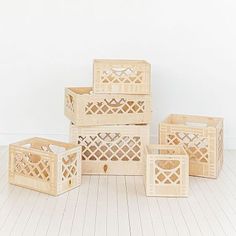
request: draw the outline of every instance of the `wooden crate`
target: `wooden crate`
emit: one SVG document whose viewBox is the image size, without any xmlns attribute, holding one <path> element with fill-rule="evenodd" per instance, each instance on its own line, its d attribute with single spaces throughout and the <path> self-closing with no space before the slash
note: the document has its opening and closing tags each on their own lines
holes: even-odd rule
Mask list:
<svg viewBox="0 0 236 236">
<path fill-rule="evenodd" d="M 198 176 L 212 178 L 217 178 L 221 169 L 223 162 L 223 118 L 216 118 L 199 116 L 181 115 L 171 115 L 161 123 L 159 129 L 159 139 L 161 144 L 179 145 L 180 144 L 185 147 L 190 159 L 190 175 L 194 176 Z"/>
<path fill-rule="evenodd" d="M 9 145 L 9 182 L 12 184 L 49 194 L 55 196 L 79 186 L 81 181 L 81 148 L 77 145 L 60 142 L 39 138 L 33 138 Z"/>
<path fill-rule="evenodd" d="M 85 127 L 77 127 L 71 123 L 70 132 L 70 140 L 71 142 L 82 146 L 82 173 L 85 174 L 117 175 L 144 175 L 144 149 L 147 144 L 149 144 L 149 125 L 129 125 L 107 126 Z"/>
<path fill-rule="evenodd" d="M 188 196 L 189 182 L 189 158 L 185 150 L 182 146 L 158 145 L 148 145 L 146 148 L 146 196 L 154 196 L 177 197 L 184 197 Z"/>
<path fill-rule="evenodd" d="M 150 94 L 150 80 L 151 68 L 150 64 L 145 61 L 141 60 L 94 60 L 94 93 L 110 93 L 133 94 Z"/>
<path fill-rule="evenodd" d="M 80 126 L 94 126 L 101 125 L 124 124 L 143 124 L 151 122 L 151 97 L 148 95 L 142 95 L 100 94 L 92 94 L 92 88 L 66 88 L 65 93 L 65 114 L 75 125 Z"/>
</svg>

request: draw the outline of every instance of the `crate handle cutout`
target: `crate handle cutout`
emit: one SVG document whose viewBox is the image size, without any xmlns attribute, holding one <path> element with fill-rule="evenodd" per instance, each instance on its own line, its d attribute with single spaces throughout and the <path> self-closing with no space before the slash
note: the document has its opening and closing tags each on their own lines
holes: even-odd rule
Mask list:
<svg viewBox="0 0 236 236">
<path fill-rule="evenodd" d="M 193 122 L 185 122 L 185 125 L 191 127 L 197 127 L 202 128 L 207 127 L 207 123 Z"/>
<path fill-rule="evenodd" d="M 25 155 L 25 158 L 31 163 L 36 164 L 40 162 L 41 160 L 41 156 L 34 154 L 29 153 L 28 155 Z"/>
<path fill-rule="evenodd" d="M 65 165 L 69 165 L 73 163 L 75 161 L 77 154 L 75 153 L 73 154 L 67 155 L 64 159 L 63 157 L 63 162 Z"/>
<path fill-rule="evenodd" d="M 29 143 L 24 145 L 21 147 L 27 148 L 31 148 L 32 145 Z"/>
<path fill-rule="evenodd" d="M 135 70 L 129 67 L 125 68 L 123 68 L 116 66 L 118 67 L 113 67 L 109 70 L 105 71 L 104 72 L 108 75 L 112 73 L 116 75 L 117 76 L 129 76 L 135 74 Z"/>
<path fill-rule="evenodd" d="M 158 166 L 160 168 L 164 170 L 168 170 L 175 169 L 180 165 L 180 161 L 178 160 L 164 160 L 160 161 L 156 161 L 158 162 L 156 163 Z"/>
</svg>

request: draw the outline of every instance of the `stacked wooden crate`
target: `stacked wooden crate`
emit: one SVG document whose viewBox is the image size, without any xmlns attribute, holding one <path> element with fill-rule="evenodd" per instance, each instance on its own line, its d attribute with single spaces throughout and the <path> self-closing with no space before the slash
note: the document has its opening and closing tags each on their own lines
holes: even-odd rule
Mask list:
<svg viewBox="0 0 236 236">
<path fill-rule="evenodd" d="M 89 174 L 133 175 L 144 175 L 145 167 L 144 156 L 145 148 L 149 141 L 150 134 L 149 125 L 151 121 L 151 114 L 150 73 L 150 64 L 145 61 L 123 60 L 94 60 L 94 83 L 93 88 L 66 88 L 65 93 L 65 115 L 71 120 L 70 131 L 70 142 L 81 145 L 82 147 L 82 174 Z"/>
</svg>

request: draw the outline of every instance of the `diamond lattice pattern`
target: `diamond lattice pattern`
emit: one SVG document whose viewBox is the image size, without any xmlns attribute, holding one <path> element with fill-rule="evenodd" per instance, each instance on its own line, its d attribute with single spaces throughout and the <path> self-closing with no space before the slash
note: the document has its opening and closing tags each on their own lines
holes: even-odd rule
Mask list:
<svg viewBox="0 0 236 236">
<path fill-rule="evenodd" d="M 140 71 L 137 71 L 136 69 L 129 67 L 127 68 L 113 68 L 106 70 L 103 71 L 101 78 L 101 82 L 104 83 L 108 84 L 115 83 L 127 83 L 138 84 L 143 82 L 143 80 L 144 72 Z"/>
<path fill-rule="evenodd" d="M 190 133 L 176 132 L 176 133 L 168 135 L 168 143 L 172 145 L 178 145 L 180 144 L 184 146 L 189 156 L 191 161 L 194 161 L 203 163 L 207 163 L 208 161 L 208 139 L 197 134 Z"/>
<path fill-rule="evenodd" d="M 76 156 L 77 157 L 76 153 L 69 155 L 65 157 L 63 157 L 62 162 L 62 181 L 70 179 L 76 176 L 78 172 L 77 173 L 78 168 L 77 164 L 77 160 Z"/>
<path fill-rule="evenodd" d="M 48 160 L 41 158 L 41 156 L 29 153 L 16 153 L 14 158 L 15 164 L 15 172 L 18 174 L 29 177 L 32 177 L 43 180 L 44 181 L 50 181 L 50 164 Z"/>
<path fill-rule="evenodd" d="M 95 114 L 113 114 L 136 113 L 144 113 L 145 108 L 144 101 L 136 101 L 128 100 L 121 98 L 123 99 L 113 99 L 109 100 L 105 99 L 103 101 L 95 102 L 89 102 L 85 108 L 85 110 L 86 114 L 90 115 Z"/>
<path fill-rule="evenodd" d="M 180 184 L 180 161 L 178 160 L 159 160 L 155 161 L 155 177 L 156 175 L 155 182 L 157 184 L 176 184 Z"/>
<path fill-rule="evenodd" d="M 141 141 L 140 137 L 121 136 L 119 133 L 99 133 L 98 135 L 92 136 L 79 136 L 78 143 L 83 146 L 82 157 L 83 160 L 98 161 L 140 161 L 141 155 Z"/>
</svg>

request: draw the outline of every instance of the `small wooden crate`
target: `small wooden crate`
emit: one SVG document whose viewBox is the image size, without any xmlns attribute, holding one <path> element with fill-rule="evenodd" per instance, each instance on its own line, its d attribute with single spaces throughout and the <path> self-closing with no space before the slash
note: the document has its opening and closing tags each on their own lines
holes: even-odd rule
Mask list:
<svg viewBox="0 0 236 236">
<path fill-rule="evenodd" d="M 185 150 L 182 146 L 156 145 L 148 145 L 146 148 L 146 196 L 155 196 L 178 197 L 184 197 L 188 196 L 189 182 L 189 158 Z"/>
<path fill-rule="evenodd" d="M 56 196 L 74 188 L 80 185 L 81 179 L 81 148 L 77 145 L 60 142 L 39 138 L 33 138 L 10 145 L 9 150 L 9 182 L 12 184 L 31 189 Z"/>
<path fill-rule="evenodd" d="M 161 145 L 162 144 L 178 145 L 180 144 L 185 147 L 190 159 L 190 175 L 194 176 L 198 176 L 212 178 L 217 178 L 221 169 L 223 162 L 223 118 L 216 118 L 199 116 L 181 115 L 171 115 L 160 124 L 159 137 Z"/>
<path fill-rule="evenodd" d="M 113 124 L 143 124 L 151 122 L 151 97 L 148 95 L 141 95 L 99 94 L 92 94 L 92 88 L 66 88 L 65 93 L 65 114 L 75 125 L 80 126 L 112 125 Z"/>
<path fill-rule="evenodd" d="M 133 94 L 150 94 L 150 77 L 151 71 L 150 73 L 151 68 L 150 64 L 145 61 L 139 60 L 94 60 L 94 93 L 110 93 Z"/>
<path fill-rule="evenodd" d="M 71 142 L 82 146 L 82 173 L 85 174 L 117 175 L 144 175 L 144 149 L 147 144 L 149 144 L 149 125 L 130 125 L 108 126 L 84 127 L 77 127 L 71 124 L 70 133 L 70 140 Z"/>
</svg>

